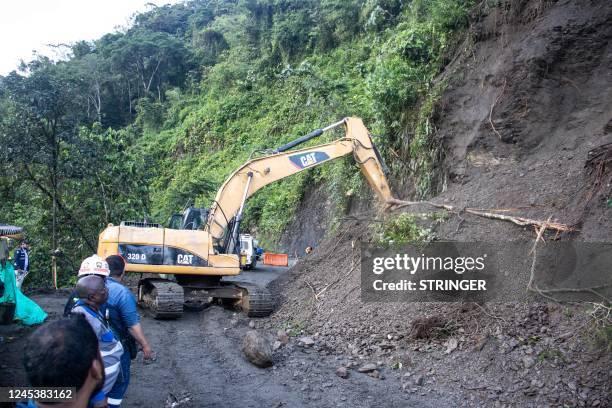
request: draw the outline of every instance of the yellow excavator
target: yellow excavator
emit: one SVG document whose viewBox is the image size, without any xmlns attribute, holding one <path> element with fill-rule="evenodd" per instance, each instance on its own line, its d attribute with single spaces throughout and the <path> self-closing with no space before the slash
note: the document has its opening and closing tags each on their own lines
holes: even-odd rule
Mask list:
<svg viewBox="0 0 612 408">
<path fill-rule="evenodd" d="M 182 315 L 183 307 L 214 299 L 239 307 L 251 317 L 261 317 L 269 315 L 273 310 L 273 298 L 266 288 L 247 283 L 223 281 L 221 277 L 237 275 L 241 272 L 241 263 L 239 233 L 246 200 L 264 186 L 326 162 L 352 153 L 368 182 L 382 201 L 387 204 L 393 199 L 386 177 L 381 157 L 361 119 L 350 117 L 310 133 L 273 150 L 265 151 L 261 157 L 251 159 L 231 174 L 220 188 L 210 209 L 192 207 L 172 217 L 168 228 L 145 222 L 123 222 L 118 226 L 110 224 L 99 234 L 98 255 L 104 257 L 114 254 L 121 254 L 126 261 L 126 271 L 161 275 L 140 280 L 138 288 L 138 302 L 151 310 L 155 318 L 176 318 Z M 291 150 L 296 146 L 339 126 L 345 126 L 345 136 L 334 141 L 312 147 Z"/>
</svg>

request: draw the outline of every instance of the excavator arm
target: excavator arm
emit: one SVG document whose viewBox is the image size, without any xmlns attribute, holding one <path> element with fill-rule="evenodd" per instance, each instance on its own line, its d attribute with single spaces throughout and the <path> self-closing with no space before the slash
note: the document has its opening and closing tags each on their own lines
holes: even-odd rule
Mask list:
<svg viewBox="0 0 612 408">
<path fill-rule="evenodd" d="M 250 160 L 230 175 L 218 192 L 211 208 L 206 227 L 215 242 L 229 239 L 227 253 L 231 253 L 236 239 L 245 201 L 257 191 L 268 184 L 343 156 L 352 153 L 370 185 L 382 201 L 386 203 L 393 199 L 379 155 L 366 128 L 361 119 L 352 117 L 311 133 L 279 148 L 266 156 Z M 341 125 L 345 126 L 345 136 L 332 142 L 302 149 L 288 150 L 295 146 L 321 134 L 325 131 Z M 232 231 L 226 230 L 232 221 Z"/>
</svg>

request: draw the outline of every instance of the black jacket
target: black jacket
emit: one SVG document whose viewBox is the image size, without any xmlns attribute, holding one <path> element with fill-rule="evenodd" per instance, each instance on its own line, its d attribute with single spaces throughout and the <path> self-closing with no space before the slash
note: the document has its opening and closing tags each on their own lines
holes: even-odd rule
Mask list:
<svg viewBox="0 0 612 408">
<path fill-rule="evenodd" d="M 14 265 L 15 269 L 27 270 L 29 270 L 29 255 L 26 250 L 19 248 L 14 252 Z M 26 257 L 28 257 L 28 262 L 27 269 L 26 268 Z"/>
</svg>

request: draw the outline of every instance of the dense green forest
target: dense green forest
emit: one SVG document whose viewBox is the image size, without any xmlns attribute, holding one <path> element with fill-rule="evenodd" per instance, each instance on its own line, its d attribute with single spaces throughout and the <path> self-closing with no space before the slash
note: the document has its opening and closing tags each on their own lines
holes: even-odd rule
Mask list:
<svg viewBox="0 0 612 408">
<path fill-rule="evenodd" d="M 60 282 L 66 283 L 83 257 L 95 251 L 98 232 L 108 223 L 143 218 L 164 224 L 170 215 L 188 205 L 209 206 L 219 185 L 255 150 L 274 147 L 345 116 L 362 116 L 391 169 L 394 184 L 423 197 L 432 193 L 436 185 L 433 167 L 439 153 L 431 139 L 433 107 L 445 84 L 433 81 L 452 56 L 467 27 L 471 0 L 194 0 L 170 6 L 154 7 L 134 17 L 130 28 L 106 35 L 95 41 L 70 44 L 70 57 L 62 62 L 39 57 L 0 79 L 0 222 L 24 226 L 33 247 L 34 272 L 29 277 L 31 283 L 50 282 L 50 252 L 54 247 L 62 250 Z M 338 215 L 345 212 L 349 196 L 369 194 L 351 157 L 269 186 L 256 194 L 248 203 L 247 225 L 270 247 L 274 246 L 309 185 L 324 185 Z M 311 143 L 318 143 L 340 135 L 336 132 Z"/>
</svg>

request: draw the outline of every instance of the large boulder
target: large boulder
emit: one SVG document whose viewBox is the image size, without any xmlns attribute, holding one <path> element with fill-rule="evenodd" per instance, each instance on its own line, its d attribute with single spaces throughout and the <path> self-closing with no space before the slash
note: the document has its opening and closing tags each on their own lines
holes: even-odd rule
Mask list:
<svg viewBox="0 0 612 408">
<path fill-rule="evenodd" d="M 262 334 L 254 330 L 251 330 L 246 333 L 243 343 L 242 350 L 248 360 L 255 365 L 259 367 L 268 367 L 273 365 L 272 356 L 272 347 L 269 340 Z"/>
</svg>

